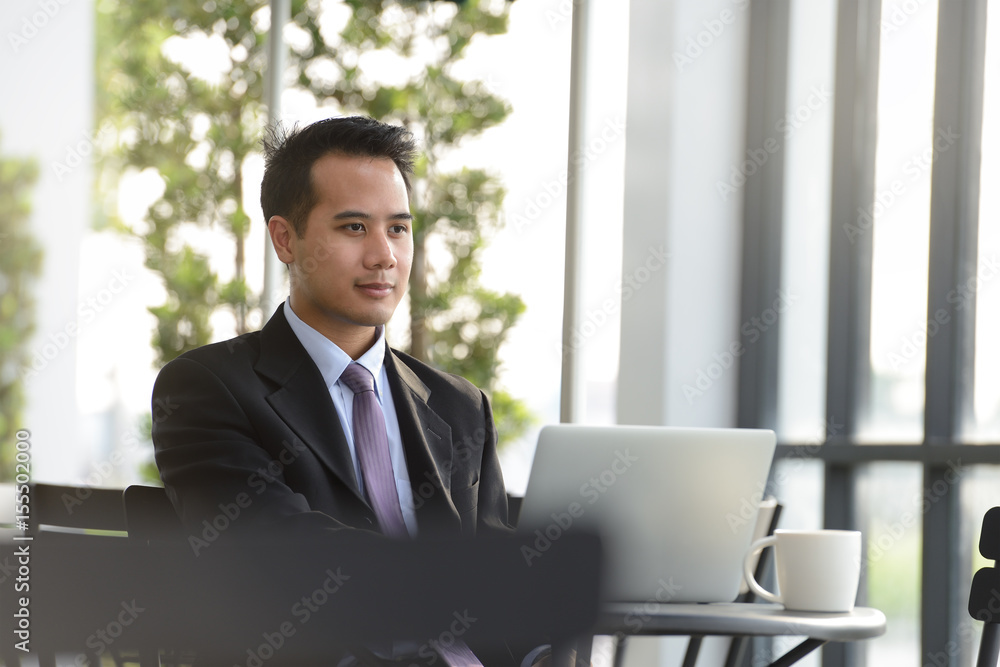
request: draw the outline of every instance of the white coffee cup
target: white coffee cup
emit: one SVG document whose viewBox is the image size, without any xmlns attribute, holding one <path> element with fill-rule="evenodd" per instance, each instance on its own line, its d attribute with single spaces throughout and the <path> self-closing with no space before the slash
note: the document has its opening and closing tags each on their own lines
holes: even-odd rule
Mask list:
<svg viewBox="0 0 1000 667">
<path fill-rule="evenodd" d="M 823 612 L 848 612 L 853 610 L 859 584 L 861 555 L 861 532 L 845 530 L 779 530 L 772 535 L 755 541 L 744 559 L 744 574 L 751 590 L 765 600 L 781 604 L 788 610 Z M 774 546 L 778 593 L 773 593 L 765 589 L 754 579 L 753 570 L 757 561 L 756 554 L 769 546 Z"/>
</svg>

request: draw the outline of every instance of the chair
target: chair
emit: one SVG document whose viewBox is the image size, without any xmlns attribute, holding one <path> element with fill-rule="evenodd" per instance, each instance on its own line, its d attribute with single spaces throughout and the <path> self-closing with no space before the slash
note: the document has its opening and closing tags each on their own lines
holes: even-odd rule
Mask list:
<svg viewBox="0 0 1000 667">
<path fill-rule="evenodd" d="M 31 593 L 32 614 L 43 630 L 42 636 L 59 624 L 53 619 L 35 610 L 57 608 L 67 595 L 90 597 L 93 592 L 88 586 L 85 574 L 77 578 L 68 574 L 60 579 L 61 587 L 47 585 L 51 583 L 45 570 L 47 566 L 59 570 L 73 570 L 61 566 L 74 558 L 74 553 L 81 545 L 99 542 L 111 549 L 123 547 L 127 544 L 120 489 L 36 483 L 29 485 L 28 499 L 27 530 L 19 529 L 13 523 L 10 530 L 15 536 L 31 537 L 14 545 L 27 545 L 32 551 L 31 562 L 32 570 Z M 37 655 L 40 667 L 55 667 L 57 650 L 61 651 L 65 644 L 58 646 L 33 641 L 30 646 Z M 86 635 L 82 635 L 79 642 L 80 652 L 93 664 L 100 664 L 99 656 L 91 647 L 84 648 Z M 109 646 L 108 650 L 117 665 L 134 661 L 115 646 Z M 19 665 L 21 657 L 4 646 L 3 658 L 6 665 Z M 3 523 L 8 523 L 8 517 L 4 517 Z"/>
<path fill-rule="evenodd" d="M 138 485 L 129 485 L 122 494 L 126 529 L 130 540 L 137 544 L 149 546 L 150 541 L 182 538 L 182 526 L 179 518 L 163 487 L 154 487 Z"/>
<path fill-rule="evenodd" d="M 182 538 L 182 526 L 178 516 L 163 488 L 140 485 L 129 485 L 122 494 L 121 501 L 124 506 L 125 525 L 130 542 L 141 548 L 152 548 L 155 543 L 170 540 L 178 540 Z M 143 666 L 151 665 L 155 667 L 161 664 L 191 664 L 195 657 L 187 652 L 168 649 L 146 644 L 139 649 L 140 661 Z"/>
<path fill-rule="evenodd" d="M 968 610 L 972 617 L 984 623 L 976 667 L 996 667 L 1000 654 L 1000 614 L 996 604 L 996 592 L 1000 590 L 1000 571 L 994 562 L 994 567 L 981 568 L 974 576 L 971 587 Z M 984 516 L 980 537 L 979 550 L 983 557 L 995 561 L 1000 561 L 1000 507 L 992 507 Z"/>
<path fill-rule="evenodd" d="M 33 515 L 31 523 L 31 534 L 93 534 L 98 530 L 110 536 L 125 537 L 125 518 L 122 510 L 121 489 L 59 485 L 36 483 L 31 486 L 31 506 Z"/>
</svg>

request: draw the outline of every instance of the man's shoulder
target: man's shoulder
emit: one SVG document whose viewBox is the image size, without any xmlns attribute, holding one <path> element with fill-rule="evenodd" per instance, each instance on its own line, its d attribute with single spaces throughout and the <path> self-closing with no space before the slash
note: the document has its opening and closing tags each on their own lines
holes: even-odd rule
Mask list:
<svg viewBox="0 0 1000 667">
<path fill-rule="evenodd" d="M 453 393 L 473 398 L 477 401 L 481 401 L 481 390 L 469 381 L 461 376 L 440 370 L 406 353 L 395 349 L 390 349 L 392 354 L 398 363 L 404 366 L 411 371 L 431 390 L 432 394 L 438 392 Z"/>
<path fill-rule="evenodd" d="M 260 331 L 254 331 L 230 339 L 209 344 L 190 350 L 180 355 L 169 364 L 177 365 L 184 362 L 193 362 L 216 372 L 252 366 L 259 357 L 260 351 Z"/>
</svg>

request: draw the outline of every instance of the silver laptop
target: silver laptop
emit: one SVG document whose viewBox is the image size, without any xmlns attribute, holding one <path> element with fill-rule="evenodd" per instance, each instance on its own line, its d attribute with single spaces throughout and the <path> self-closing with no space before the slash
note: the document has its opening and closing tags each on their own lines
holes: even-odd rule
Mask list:
<svg viewBox="0 0 1000 667">
<path fill-rule="evenodd" d="M 528 562 L 543 557 L 546 549 L 566 531 L 580 528 L 599 531 L 605 548 L 604 599 L 610 601 L 719 602 L 735 600 L 742 581 L 742 560 L 752 540 L 758 508 L 764 493 L 776 443 L 773 430 L 617 426 L 554 425 L 541 430 L 517 526 L 525 541 L 521 551 Z"/>
</svg>

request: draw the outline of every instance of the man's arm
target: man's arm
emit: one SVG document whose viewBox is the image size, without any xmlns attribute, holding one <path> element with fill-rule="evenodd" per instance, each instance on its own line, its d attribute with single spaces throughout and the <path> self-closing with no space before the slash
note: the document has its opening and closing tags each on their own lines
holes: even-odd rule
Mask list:
<svg viewBox="0 0 1000 667">
<path fill-rule="evenodd" d="M 482 455 L 479 488 L 479 506 L 477 518 L 477 535 L 484 536 L 504 535 L 512 533 L 514 524 L 509 517 L 506 490 L 497 452 L 498 436 L 489 399 L 482 393 L 483 410 L 485 417 L 484 431 L 486 435 Z"/>
</svg>

